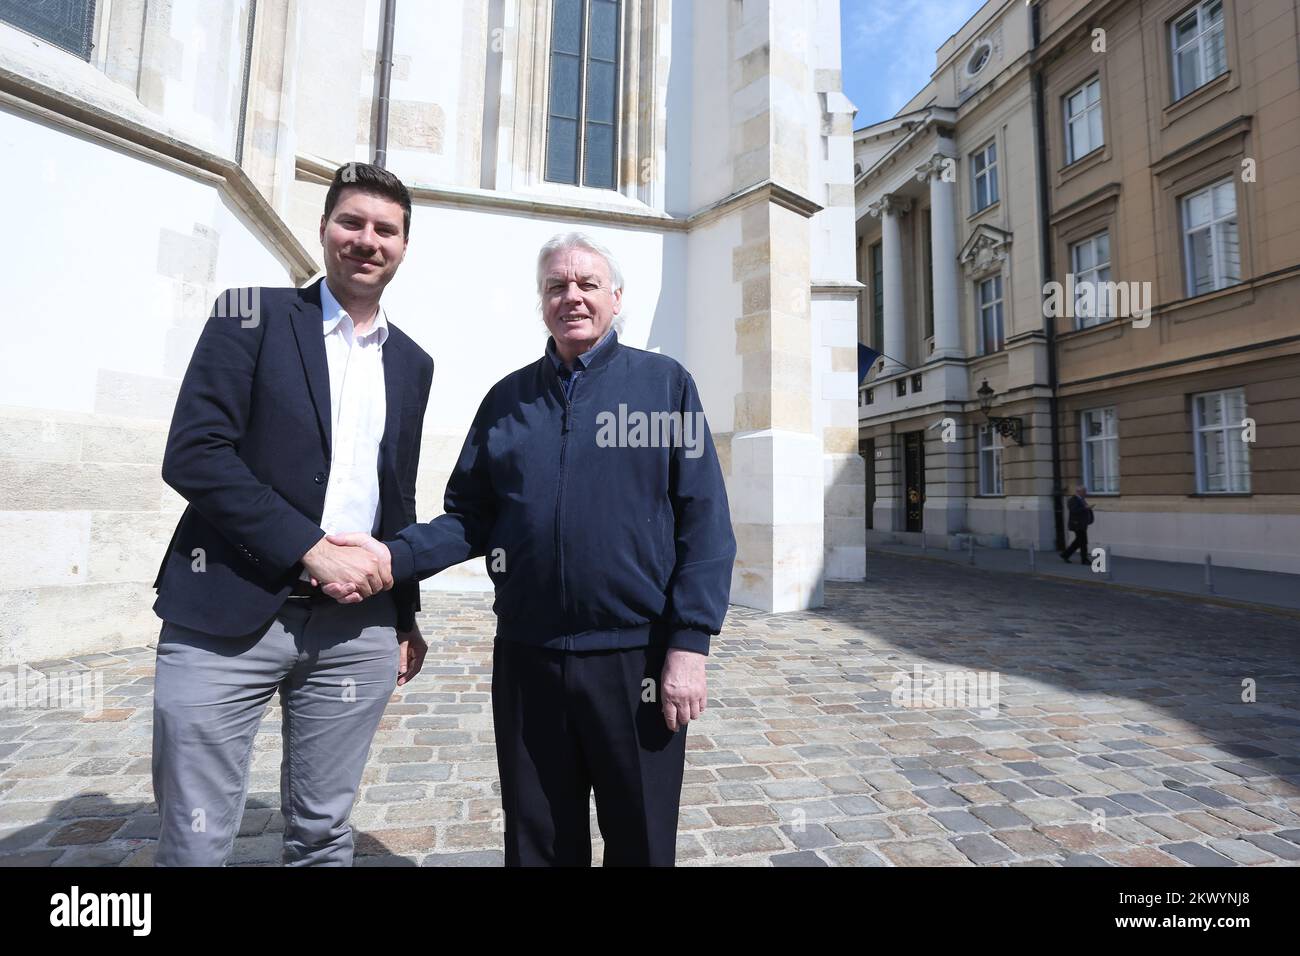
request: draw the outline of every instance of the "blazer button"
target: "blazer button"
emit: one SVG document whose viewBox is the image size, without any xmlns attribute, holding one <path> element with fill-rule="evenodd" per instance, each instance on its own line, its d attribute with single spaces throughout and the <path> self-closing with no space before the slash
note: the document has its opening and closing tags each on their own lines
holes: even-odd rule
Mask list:
<svg viewBox="0 0 1300 956">
<path fill-rule="evenodd" d="M 326 474 L 323 472 L 318 472 L 314 477 L 314 482 L 319 485 L 320 484 L 324 484 L 326 480 Z"/>
</svg>

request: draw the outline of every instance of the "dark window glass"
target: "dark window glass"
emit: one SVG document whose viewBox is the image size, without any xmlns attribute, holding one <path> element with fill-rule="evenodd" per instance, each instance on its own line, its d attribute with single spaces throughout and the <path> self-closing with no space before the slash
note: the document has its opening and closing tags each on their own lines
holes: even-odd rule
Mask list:
<svg viewBox="0 0 1300 956">
<path fill-rule="evenodd" d="M 95 12 L 95 0 L 0 0 L 0 19 L 88 60 L 91 54 Z"/>
<path fill-rule="evenodd" d="M 871 319 L 872 347 L 878 351 L 883 351 L 883 329 L 884 325 L 883 302 L 883 249 L 882 244 L 878 243 L 871 247 L 871 268 L 872 312 Z"/>
<path fill-rule="evenodd" d="M 619 0 L 555 0 L 552 45 L 546 180 L 578 185 L 581 170 L 581 185 L 602 188 L 616 188 Z"/>
</svg>

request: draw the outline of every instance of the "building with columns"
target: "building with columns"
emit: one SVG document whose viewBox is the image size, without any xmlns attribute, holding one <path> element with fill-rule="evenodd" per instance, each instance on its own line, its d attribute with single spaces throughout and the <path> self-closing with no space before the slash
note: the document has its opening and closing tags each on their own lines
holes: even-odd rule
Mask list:
<svg viewBox="0 0 1300 956">
<path fill-rule="evenodd" d="M 860 391 L 861 448 L 867 463 L 868 540 L 1047 548 L 1061 541 L 1061 501 L 1078 483 L 1088 487 L 1096 519 L 1089 542 L 1119 556 L 1300 573 L 1300 99 L 1300 21 L 1290 0 L 1038 0 L 1032 4 L 990 0 L 938 50 L 932 80 L 893 117 L 856 130 L 854 137 L 861 340 L 880 353 Z"/>
<path fill-rule="evenodd" d="M 866 494 L 871 538 L 958 548 L 970 538 L 990 546 L 1051 547 L 1055 538 L 1050 443 L 1051 399 L 1041 297 L 1040 234 L 1035 183 L 1034 127 L 1029 76 L 1029 8 L 1024 4 L 988 3 L 938 50 L 932 79 L 894 117 L 858 129 L 854 135 L 858 276 L 866 287 L 859 309 L 860 339 L 880 354 L 859 390 L 860 448 L 867 465 Z M 981 407 L 980 390 L 992 393 L 988 414 Z M 1009 419 L 999 428 L 987 418 Z"/>
<path fill-rule="evenodd" d="M 864 472 L 858 451 L 852 106 L 841 92 L 839 0 L 472 0 L 432 3 L 385 0 L 53 0 L 40 5 L 0 1 L 0 141 L 11 177 L 10 212 L 27 229 L 5 275 L 14 314 L 0 379 L 0 476 L 7 490 L 0 527 L 13 546 L 0 555 L 0 664 L 144 644 L 157 636 L 150 583 L 184 502 L 162 483 L 158 468 L 177 387 L 212 301 L 227 286 L 307 284 L 320 272 L 318 225 L 329 175 L 340 164 L 379 157 L 411 187 L 414 205 L 409 254 L 383 302 L 390 318 L 432 354 L 437 364 L 422 445 L 417 504 L 422 519 L 439 513 L 444 484 L 480 396 L 501 376 L 539 357 L 545 340 L 534 283 L 535 251 L 557 231 L 584 230 L 619 256 L 626 277 L 624 342 L 675 356 L 694 373 L 723 463 L 739 550 L 731 601 L 778 612 L 821 604 L 826 579 L 860 580 L 864 573 Z M 486 587 L 481 567 L 465 565 L 427 583 L 434 587 Z"/>
</svg>

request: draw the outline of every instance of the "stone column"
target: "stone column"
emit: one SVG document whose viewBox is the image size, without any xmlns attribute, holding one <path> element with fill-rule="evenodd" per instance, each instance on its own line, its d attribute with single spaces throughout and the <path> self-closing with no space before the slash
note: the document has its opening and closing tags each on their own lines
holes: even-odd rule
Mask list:
<svg viewBox="0 0 1300 956">
<path fill-rule="evenodd" d="M 931 207 L 931 254 L 933 277 L 933 303 L 935 347 L 930 359 L 962 358 L 958 312 L 958 273 L 955 210 L 955 160 L 936 152 L 929 161 L 916 168 L 918 181 L 929 180 Z"/>
<path fill-rule="evenodd" d="M 870 214 L 881 218 L 884 286 L 883 291 L 884 317 L 884 348 L 885 358 L 883 374 L 888 375 L 904 370 L 906 347 L 906 329 L 904 303 L 903 255 L 899 217 L 910 209 L 910 201 L 893 194 L 886 194 L 869 207 Z"/>
</svg>

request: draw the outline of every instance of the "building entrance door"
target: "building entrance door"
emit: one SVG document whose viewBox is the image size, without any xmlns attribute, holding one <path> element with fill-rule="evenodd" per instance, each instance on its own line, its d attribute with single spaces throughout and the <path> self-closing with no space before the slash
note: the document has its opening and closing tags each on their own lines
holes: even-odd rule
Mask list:
<svg viewBox="0 0 1300 956">
<path fill-rule="evenodd" d="M 917 431 L 904 433 L 904 483 L 906 523 L 905 530 L 909 532 L 923 532 L 923 512 L 925 493 L 924 432 Z"/>
</svg>

